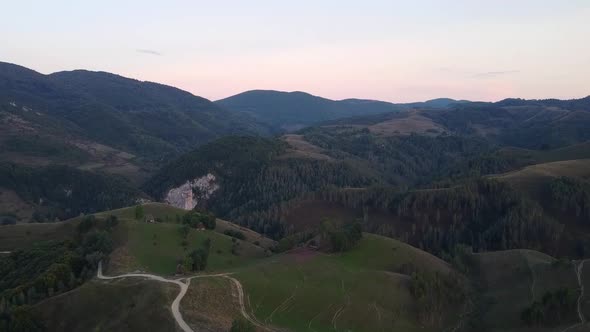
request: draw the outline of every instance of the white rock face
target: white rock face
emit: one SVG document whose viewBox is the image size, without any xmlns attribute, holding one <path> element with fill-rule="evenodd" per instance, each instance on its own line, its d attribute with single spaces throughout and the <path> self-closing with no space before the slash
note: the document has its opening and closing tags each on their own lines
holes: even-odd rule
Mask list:
<svg viewBox="0 0 590 332">
<path fill-rule="evenodd" d="M 166 195 L 165 202 L 173 206 L 187 210 L 192 210 L 200 201 L 209 199 L 214 192 L 219 189 L 215 176 L 210 173 L 202 177 L 189 181 L 178 187 L 170 189 Z"/>
</svg>

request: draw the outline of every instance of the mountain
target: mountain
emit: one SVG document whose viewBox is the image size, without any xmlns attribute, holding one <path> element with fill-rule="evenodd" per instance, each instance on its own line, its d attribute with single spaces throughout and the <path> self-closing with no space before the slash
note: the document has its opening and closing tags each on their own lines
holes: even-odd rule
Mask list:
<svg viewBox="0 0 590 332">
<path fill-rule="evenodd" d="M 217 101 L 216 103 L 230 110 L 248 114 L 260 121 L 278 129 L 289 131 L 295 130 L 325 121 L 361 115 L 366 115 L 405 110 L 417 107 L 436 108 L 446 108 L 458 101 L 444 98 L 431 100 L 423 103 L 397 104 L 382 101 L 358 99 L 332 100 L 316 96 L 303 92 L 286 92 L 267 90 L 252 90 Z"/>
<path fill-rule="evenodd" d="M 590 111 L 565 108 L 572 103 L 564 101 L 563 107 L 538 105 L 533 102 L 519 106 L 505 106 L 501 103 L 456 103 L 445 109 L 417 109 L 376 114 L 333 120 L 273 139 L 256 139 L 245 137 L 227 137 L 198 148 L 166 166 L 145 184 L 144 189 L 155 198 L 175 204 L 173 197 L 183 190 L 194 193 L 191 206 L 204 207 L 223 217 L 275 238 L 280 238 L 305 229 L 300 222 L 315 228 L 332 211 L 340 211 L 332 205 L 321 209 L 313 205 L 321 195 L 320 201 L 332 203 L 341 195 L 342 205 L 350 204 L 358 213 L 336 213 L 337 219 L 372 219 L 363 215 L 362 205 L 386 215 L 371 224 L 371 231 L 406 239 L 415 245 L 430 246 L 429 240 L 420 235 L 414 239 L 405 233 L 411 230 L 406 222 L 410 220 L 426 234 L 432 225 L 420 217 L 427 214 L 450 225 L 468 215 L 494 215 L 488 224 L 454 226 L 451 231 L 443 227 L 437 231 L 449 237 L 443 246 L 439 240 L 429 250 L 436 253 L 451 249 L 458 241 L 479 249 L 537 248 L 545 242 L 545 249 L 570 255 L 576 250 L 571 246 L 562 245 L 570 236 L 580 241 L 570 227 L 566 228 L 560 241 L 554 241 L 551 248 L 546 238 L 558 228 L 562 214 L 542 210 L 540 206 L 551 206 L 519 188 L 504 187 L 486 176 L 514 171 L 526 166 L 557 158 L 580 159 L 588 156 L 587 143 Z M 512 220 L 508 233 L 520 224 L 532 223 L 533 217 L 543 231 L 535 238 L 523 238 L 513 243 L 496 243 L 501 236 L 499 220 Z M 455 200 L 469 202 L 470 195 L 487 205 L 499 207 L 486 211 L 479 207 L 457 207 L 455 211 L 445 211 L 440 207 L 433 208 L 429 200 L 434 198 L 454 207 Z M 424 210 L 414 210 L 410 204 L 424 198 Z M 470 232 L 488 232 L 489 237 L 473 240 Z M 584 197 L 585 186 L 567 182 L 567 186 L 580 187 L 580 197 Z M 366 190 L 373 187 L 388 188 L 383 191 Z M 421 196 L 412 193 L 416 190 L 427 190 Z M 483 177 L 491 182 L 471 182 Z M 549 182 L 543 182 L 539 187 L 548 188 Z M 452 190 L 439 192 L 440 188 L 456 188 Z M 574 176 L 566 171 L 559 176 Z M 311 199 L 312 206 L 304 204 Z M 582 200 L 577 206 L 586 206 Z M 432 195 L 425 194 L 432 189 Z"/>
<path fill-rule="evenodd" d="M 64 219 L 75 215 L 128 205 L 146 196 L 136 187 L 162 164 L 202 144 L 229 134 L 266 135 L 271 132 L 246 115 L 226 110 L 208 100 L 175 88 L 155 83 L 139 81 L 108 73 L 80 70 L 43 75 L 27 68 L 7 63 L 0 63 L 0 196 L 0 220 L 17 221 Z"/>
<path fill-rule="evenodd" d="M 17 123 L 22 129 L 18 136 L 34 135 L 48 137 L 67 143 L 86 141 L 98 143 L 129 153 L 136 154 L 149 160 L 163 160 L 168 156 L 173 156 L 211 140 L 227 134 L 244 134 L 249 133 L 268 134 L 268 129 L 260 126 L 247 116 L 226 110 L 207 100 L 176 88 L 155 83 L 139 81 L 108 73 L 79 70 L 44 75 L 26 68 L 6 63 L 0 63 L 0 118 L 2 127 Z"/>
</svg>

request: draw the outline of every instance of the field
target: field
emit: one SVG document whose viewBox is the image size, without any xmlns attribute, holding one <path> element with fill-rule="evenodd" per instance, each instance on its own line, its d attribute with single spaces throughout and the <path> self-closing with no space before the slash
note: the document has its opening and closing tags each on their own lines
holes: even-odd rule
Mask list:
<svg viewBox="0 0 590 332">
<path fill-rule="evenodd" d="M 241 232 L 245 237 L 245 241 L 256 245 L 261 247 L 265 249 L 269 249 L 273 247 L 277 242 L 275 241 L 247 228 L 238 225 L 221 219 L 217 219 L 216 224 L 216 232 L 223 233 L 228 230 L 237 232 Z"/>
<path fill-rule="evenodd" d="M 433 135 L 437 135 L 447 131 L 444 127 L 434 122 L 433 120 L 423 116 L 416 112 L 412 111 L 407 113 L 407 116 L 403 118 L 397 118 L 378 123 L 368 127 L 371 132 L 380 135 L 388 136 L 397 135 L 408 135 L 416 133 L 418 134 Z"/>
<path fill-rule="evenodd" d="M 147 203 L 142 205 L 145 215 L 151 215 L 155 218 L 159 218 L 165 222 L 176 222 L 176 217 L 182 218 L 187 211 L 182 209 L 171 206 L 167 204 L 161 203 L 155 203 Z M 114 215 L 120 219 L 124 219 L 135 220 L 135 206 L 132 206 L 119 209 L 97 213 L 96 216 L 99 217 L 106 217 L 110 215 Z"/>
<path fill-rule="evenodd" d="M 519 170 L 492 176 L 495 179 L 508 182 L 520 189 L 525 191 L 538 198 L 543 188 L 543 185 L 549 180 L 563 176 L 585 178 L 590 178 L 590 159 L 581 159 L 577 160 L 571 160 L 551 162 L 532 165 Z"/>
<path fill-rule="evenodd" d="M 231 228 L 226 221 L 218 221 L 217 230 L 203 230 L 191 229 L 187 237 L 187 247 L 182 246 L 183 239 L 179 231 L 182 225 L 178 223 L 187 211 L 160 203 L 148 203 L 142 205 L 145 215 L 151 215 L 155 218 L 162 220 L 162 222 L 149 223 L 135 220 L 135 207 L 131 207 L 99 213 L 96 217 L 101 218 L 111 215 L 117 216 L 120 221 L 114 236 L 118 245 L 111 257 L 109 272 L 126 272 L 138 270 L 164 275 L 175 274 L 178 263 L 189 253 L 194 249 L 201 247 L 206 239 L 211 239 L 211 247 L 208 262 L 207 271 L 216 271 L 229 269 L 247 264 L 253 260 L 267 256 L 263 244 L 271 246 L 274 242 L 251 231 L 242 231 L 247 236 L 245 241 L 237 240 L 237 255 L 232 253 L 233 242 L 232 238 L 223 234 L 224 230 Z M 255 245 L 256 240 L 261 246 Z"/>
<path fill-rule="evenodd" d="M 438 271 L 444 273 L 449 272 L 450 268 L 442 261 L 426 253 L 395 240 L 366 233 L 357 247 L 346 253 L 329 255 L 304 249 L 297 249 L 289 253 L 269 258 L 254 266 L 239 270 L 234 276 L 241 281 L 247 295 L 247 302 L 258 320 L 264 323 L 297 331 L 432 331 L 439 330 L 435 328 L 422 328 L 416 318 L 414 311 L 416 304 L 409 290 L 410 276 L 399 273 L 405 263 L 410 263 L 420 270 Z M 446 327 L 457 322 L 451 320 L 445 320 Z M 456 315 L 457 308 L 448 308 Z"/>
<path fill-rule="evenodd" d="M 566 287 L 578 294 L 578 288 L 577 281 L 572 264 L 557 265 L 554 258 L 536 251 L 528 250 L 510 250 L 506 251 L 491 252 L 474 255 L 479 265 L 480 282 L 483 289 L 483 297 L 485 306 L 482 324 L 492 331 L 560 331 L 565 327 L 576 323 L 577 315 L 571 314 L 571 323 L 559 327 L 543 329 L 538 327 L 528 328 L 520 318 L 520 313 L 535 300 L 540 300 L 547 291 L 553 291 L 561 287 Z"/>
<path fill-rule="evenodd" d="M 238 301 L 234 294 L 230 280 L 223 278 L 203 278 L 201 279 L 192 279 L 187 293 L 181 302 L 181 312 L 184 318 L 195 331 L 229 331 L 233 320 L 237 318 L 241 317 Z"/>
<path fill-rule="evenodd" d="M 191 229 L 187 239 L 188 245 L 185 249 L 181 244 L 182 238 L 178 230 L 181 226 L 176 224 L 156 223 L 148 223 L 133 221 L 126 221 L 122 226 L 126 227 L 127 241 L 124 245 L 131 258 L 131 263 L 125 270 L 141 270 L 163 275 L 174 274 L 179 260 L 181 260 L 192 250 L 200 247 L 207 238 L 211 239 L 211 249 L 208 261 L 207 271 L 213 271 L 225 270 L 247 264 L 251 261 L 265 256 L 264 249 L 244 241 L 240 241 L 238 256 L 231 253 L 233 243 L 231 237 L 212 231 Z"/>
<path fill-rule="evenodd" d="M 35 313 L 44 323 L 47 331 L 176 331 L 176 324 L 169 310 L 169 306 L 178 291 L 178 287 L 153 281 L 130 279 L 106 282 L 102 281 L 91 281 L 71 291 L 40 302 L 34 306 Z"/>
<path fill-rule="evenodd" d="M 282 136 L 283 140 L 288 143 L 291 148 L 281 157 L 284 158 L 308 158 L 322 160 L 331 160 L 332 158 L 325 154 L 325 150 L 321 148 L 306 141 L 303 135 L 290 134 Z"/>
<path fill-rule="evenodd" d="M 500 149 L 500 152 L 504 155 L 524 160 L 527 160 L 533 163 L 542 163 L 560 161 L 582 159 L 586 159 L 590 158 L 590 142 L 584 142 L 582 143 L 576 144 L 557 149 L 549 150 L 532 150 L 520 148 L 508 147 Z"/>
<path fill-rule="evenodd" d="M 0 226 L 0 251 L 12 251 L 23 248 L 26 248 L 40 241 L 56 240 L 57 241 L 64 240 L 72 237 L 75 233 L 75 221 L 68 221 L 70 222 L 47 223 L 43 224 L 31 223 L 4 226 Z"/>
</svg>

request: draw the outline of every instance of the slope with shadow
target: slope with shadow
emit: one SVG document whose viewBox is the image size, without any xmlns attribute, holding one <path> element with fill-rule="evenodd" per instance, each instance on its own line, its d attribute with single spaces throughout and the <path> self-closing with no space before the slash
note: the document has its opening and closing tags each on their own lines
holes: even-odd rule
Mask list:
<svg viewBox="0 0 590 332">
<path fill-rule="evenodd" d="M 176 324 L 172 316 L 169 312 L 169 305 L 172 301 L 177 291 L 174 285 L 169 286 L 155 281 L 141 280 L 119 280 L 106 283 L 99 281 L 91 281 L 74 290 L 46 300 L 35 305 L 32 310 L 37 319 L 43 322 L 44 330 L 48 332 L 60 331 L 176 331 Z"/>
<path fill-rule="evenodd" d="M 267 133 L 266 128 L 257 125 L 251 118 L 222 108 L 207 100 L 176 88 L 149 82 L 143 82 L 104 72 L 93 72 L 81 70 L 44 75 L 17 65 L 0 62 L 0 103 L 2 107 L 4 123 L 8 121 L 20 124 L 24 131 L 31 131 L 32 135 L 48 136 L 65 144 L 85 140 L 103 144 L 153 160 L 161 160 L 167 156 L 174 155 L 210 140 L 231 133 Z M 47 130 L 33 127 L 30 122 L 42 123 Z M 35 119 L 27 119 L 33 115 Z"/>
<path fill-rule="evenodd" d="M 476 303 L 474 312 L 478 312 L 473 318 L 477 320 L 476 330 L 481 329 L 485 327 L 486 331 L 564 331 L 570 327 L 575 327 L 579 323 L 579 319 L 576 308 L 576 303 L 581 291 L 575 268 L 578 262 L 561 261 L 539 252 L 530 250 L 510 250 L 476 254 L 472 257 L 476 276 L 474 280 L 479 287 L 480 296 Z M 533 319 L 526 313 L 532 308 L 540 309 Z M 555 303 L 556 294 L 562 295 L 559 304 Z"/>
</svg>

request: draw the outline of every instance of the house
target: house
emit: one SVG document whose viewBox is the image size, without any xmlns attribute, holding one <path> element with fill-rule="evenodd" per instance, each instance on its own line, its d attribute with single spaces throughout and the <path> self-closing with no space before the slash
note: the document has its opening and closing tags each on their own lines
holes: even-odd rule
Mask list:
<svg viewBox="0 0 590 332">
<path fill-rule="evenodd" d="M 155 223 L 156 221 L 153 215 L 149 214 L 147 215 L 146 215 L 144 219 L 145 221 L 146 222 L 151 223 Z"/>
</svg>

